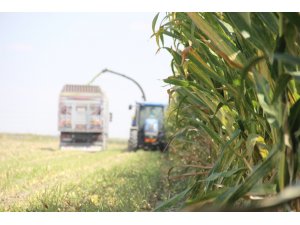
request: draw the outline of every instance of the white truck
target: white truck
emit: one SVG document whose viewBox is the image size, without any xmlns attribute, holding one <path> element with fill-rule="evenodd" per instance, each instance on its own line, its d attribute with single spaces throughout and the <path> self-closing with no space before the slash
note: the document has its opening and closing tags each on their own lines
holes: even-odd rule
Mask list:
<svg viewBox="0 0 300 225">
<path fill-rule="evenodd" d="M 71 147 L 72 148 L 76 148 L 92 150 L 102 150 L 106 149 L 108 134 L 108 125 L 110 118 L 108 107 L 108 101 L 105 95 L 102 91 L 99 86 L 87 85 L 74 85 L 67 84 L 63 88 L 60 94 L 59 99 L 58 122 L 58 129 L 60 132 L 60 148 L 62 149 Z"/>
</svg>

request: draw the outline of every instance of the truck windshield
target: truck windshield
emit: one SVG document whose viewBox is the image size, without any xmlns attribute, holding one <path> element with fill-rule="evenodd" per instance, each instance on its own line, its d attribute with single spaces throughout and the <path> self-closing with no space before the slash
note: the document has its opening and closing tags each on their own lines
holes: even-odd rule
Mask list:
<svg viewBox="0 0 300 225">
<path fill-rule="evenodd" d="M 140 120 L 139 127 L 142 128 L 143 128 L 144 124 L 146 119 L 150 118 L 154 118 L 158 120 L 159 126 L 161 128 L 163 124 L 163 122 L 164 110 L 162 106 L 142 106 L 140 109 Z"/>
</svg>

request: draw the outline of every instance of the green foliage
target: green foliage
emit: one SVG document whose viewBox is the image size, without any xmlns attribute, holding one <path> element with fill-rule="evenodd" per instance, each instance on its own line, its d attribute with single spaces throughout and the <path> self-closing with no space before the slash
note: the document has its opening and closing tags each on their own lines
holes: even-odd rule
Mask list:
<svg viewBox="0 0 300 225">
<path fill-rule="evenodd" d="M 259 195 L 254 191 L 262 184 L 275 185 L 277 193 L 285 190 L 287 186 L 293 186 L 298 181 L 299 143 L 299 97 L 300 85 L 299 80 L 300 30 L 299 25 L 300 17 L 299 13 L 167 13 L 156 31 L 158 15 L 154 18 L 152 26 L 159 48 L 165 49 L 172 55 L 173 59 L 171 63 L 173 74 L 164 81 L 172 86 L 169 91 L 171 106 L 168 124 L 172 139 L 171 149 L 177 153 L 184 152 L 196 154 L 198 158 L 192 163 L 199 164 L 209 163 L 212 167 L 207 174 L 194 176 L 188 188 L 192 191 L 186 192 L 187 204 L 197 205 L 199 211 L 208 204 L 219 207 L 232 207 L 241 204 L 249 207 L 253 202 L 243 204 L 241 200 L 247 198 L 251 190 L 251 196 Z M 173 40 L 173 46 L 165 46 L 163 40 L 170 36 Z M 273 190 L 269 193 L 265 193 L 262 197 L 267 197 L 274 194 Z"/>
</svg>

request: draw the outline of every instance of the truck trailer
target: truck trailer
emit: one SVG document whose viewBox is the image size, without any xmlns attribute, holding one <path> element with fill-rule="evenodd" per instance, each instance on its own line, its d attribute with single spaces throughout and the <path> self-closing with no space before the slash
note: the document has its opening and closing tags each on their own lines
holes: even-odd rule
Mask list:
<svg viewBox="0 0 300 225">
<path fill-rule="evenodd" d="M 102 150 L 106 149 L 108 136 L 108 125 L 110 118 L 109 119 L 108 101 L 105 95 L 99 86 L 87 85 L 76 85 L 67 84 L 63 88 L 60 94 L 59 99 L 58 122 L 58 129 L 60 132 L 60 149 L 72 148 L 76 148 L 92 150 Z"/>
</svg>

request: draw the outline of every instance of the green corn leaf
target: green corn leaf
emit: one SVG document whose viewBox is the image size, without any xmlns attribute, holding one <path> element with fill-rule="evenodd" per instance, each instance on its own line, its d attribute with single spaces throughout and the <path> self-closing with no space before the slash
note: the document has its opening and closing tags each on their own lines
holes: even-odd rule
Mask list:
<svg viewBox="0 0 300 225">
<path fill-rule="evenodd" d="M 298 57 L 293 56 L 286 53 L 275 53 L 274 55 L 274 59 L 276 59 L 291 65 L 300 65 L 300 58 Z"/>
<path fill-rule="evenodd" d="M 236 13 L 238 14 L 243 18 L 243 22 L 244 20 L 248 27 L 251 27 L 251 21 L 250 12 L 245 12 L 241 13 Z"/>
<path fill-rule="evenodd" d="M 163 211 L 173 206 L 177 203 L 183 200 L 188 193 L 190 192 L 190 188 L 186 189 L 178 194 L 177 194 L 168 200 L 164 202 L 160 205 L 153 210 L 157 212 L 159 211 Z"/>
<path fill-rule="evenodd" d="M 288 75 L 292 76 L 292 78 L 296 80 L 296 81 L 300 83 L 300 71 L 295 71 L 297 72 L 287 72 Z"/>
<path fill-rule="evenodd" d="M 278 79 L 276 83 L 278 85 L 276 85 L 273 97 L 272 103 L 274 104 L 278 99 L 284 92 L 286 89 L 289 82 L 292 78 L 292 76 L 288 74 L 282 74 Z"/>
<path fill-rule="evenodd" d="M 205 201 L 214 199 L 229 189 L 226 187 L 221 187 L 223 188 L 218 188 L 209 192 L 202 192 L 202 195 L 197 197 L 198 198 L 193 199 L 189 199 L 186 201 L 186 205 L 189 206 L 189 205 L 193 207 L 196 206 L 193 204 L 196 204 L 202 201 Z M 188 209 L 187 211 L 189 211 Z"/>
<path fill-rule="evenodd" d="M 218 49 L 228 56 L 230 56 L 236 53 L 236 49 L 232 49 L 228 43 L 226 43 L 224 37 L 223 39 L 223 34 L 220 33 L 213 29 L 213 27 L 204 19 L 199 14 L 195 13 L 187 13 L 197 27 L 199 29 L 208 37 L 217 48 Z M 238 58 L 236 58 L 236 62 L 241 63 L 240 59 Z"/>
<path fill-rule="evenodd" d="M 210 88 L 212 89 L 216 89 L 215 88 L 212 81 L 211 80 L 209 76 L 207 76 L 207 74 L 201 70 L 200 70 L 198 66 L 194 64 L 189 64 L 189 68 L 192 74 L 193 73 L 196 77 L 197 75 L 197 78 Z"/>
<path fill-rule="evenodd" d="M 164 79 L 164 83 L 165 81 L 166 83 L 174 85 L 183 87 L 187 87 L 189 86 L 189 82 L 184 80 L 180 80 L 176 78 L 172 77 L 168 77 L 170 78 Z"/>
<path fill-rule="evenodd" d="M 273 13 L 256 13 L 257 15 L 260 19 L 266 26 L 267 27 L 275 34 L 278 34 L 278 21 L 276 17 Z"/>
<path fill-rule="evenodd" d="M 214 141 L 218 143 L 223 145 L 224 144 L 223 141 L 218 134 L 219 133 L 217 133 L 210 127 L 205 125 L 203 122 L 199 121 L 191 121 L 190 119 L 191 124 L 192 124 L 196 127 L 202 128 Z"/>
<path fill-rule="evenodd" d="M 241 171 L 245 170 L 245 168 L 236 168 L 238 169 L 234 169 L 229 171 L 217 173 L 217 172 L 213 173 L 208 177 L 204 180 L 207 181 L 212 181 L 222 177 L 231 177 L 237 173 Z"/>
<path fill-rule="evenodd" d="M 154 34 L 155 32 L 155 28 L 156 24 L 159 14 L 160 13 L 157 13 L 152 22 L 152 30 Z"/>
<path fill-rule="evenodd" d="M 163 49 L 165 49 L 172 55 L 174 60 L 175 60 L 176 64 L 179 65 L 181 64 L 181 57 L 179 53 L 175 51 L 171 48 L 166 47 Z"/>
<path fill-rule="evenodd" d="M 203 61 L 196 58 L 196 55 L 194 55 L 190 54 L 189 57 L 192 63 L 194 63 L 198 68 L 198 69 L 202 70 L 202 73 L 206 74 L 208 76 L 212 79 L 221 83 L 226 83 L 226 82 L 223 77 L 218 74 L 213 70 Z"/>
<path fill-rule="evenodd" d="M 247 138 L 246 144 L 246 148 L 248 152 L 248 155 L 251 155 L 253 153 L 254 147 L 257 141 L 257 138 L 261 135 L 255 134 L 250 134 Z"/>
<path fill-rule="evenodd" d="M 290 110 L 290 114 L 288 118 L 289 129 L 291 137 L 292 137 L 293 151 L 296 152 L 300 141 L 298 136 L 296 132 L 300 130 L 300 99 L 298 99 L 298 101 L 292 106 Z"/>
<path fill-rule="evenodd" d="M 234 28 L 248 41 L 252 44 L 252 46 L 262 50 L 266 50 L 266 52 L 271 52 L 273 47 L 271 44 L 273 40 L 271 40 L 266 36 L 269 32 L 267 28 L 258 23 L 258 21 L 252 21 L 252 26 L 250 26 L 248 21 L 247 20 L 248 16 L 244 16 L 244 13 L 226 13 L 227 16 L 230 20 Z M 251 14 L 254 18 L 255 18 L 255 14 Z M 262 35 L 261 31 L 265 31 Z"/>
<path fill-rule="evenodd" d="M 264 59 L 264 56 L 259 56 L 257 57 L 256 57 L 249 61 L 247 65 L 246 63 L 246 65 L 242 71 L 242 80 L 244 80 L 245 79 L 248 72 L 251 71 L 252 68 L 256 65 L 262 60 Z"/>
<path fill-rule="evenodd" d="M 284 12 L 282 13 L 284 17 L 288 18 L 289 21 L 298 27 L 300 27 L 300 17 L 299 13 L 293 12 Z"/>
<path fill-rule="evenodd" d="M 221 200 L 220 204 L 223 205 L 234 202 L 235 201 L 243 196 L 253 188 L 255 184 L 267 174 L 271 170 L 272 170 L 274 163 L 276 163 L 278 159 L 278 154 L 281 147 L 282 143 L 280 143 L 275 146 L 273 150 L 269 155 L 267 159 L 263 162 L 255 169 L 251 175 L 249 175 L 243 183 L 237 187 L 234 187 L 232 190 L 228 191 L 230 193 L 224 193 L 225 196 L 220 196 L 219 200 Z"/>
</svg>

